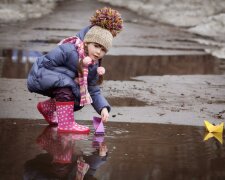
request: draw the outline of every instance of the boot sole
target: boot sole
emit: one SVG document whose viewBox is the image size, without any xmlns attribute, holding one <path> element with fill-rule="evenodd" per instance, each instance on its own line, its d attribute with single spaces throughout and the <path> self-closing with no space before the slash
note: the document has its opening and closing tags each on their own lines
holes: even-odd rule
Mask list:
<svg viewBox="0 0 225 180">
<path fill-rule="evenodd" d="M 58 129 L 58 132 L 61 133 L 70 133 L 83 134 L 89 134 L 90 132 L 90 130 L 84 131 L 68 130 L 62 130 Z"/>
</svg>

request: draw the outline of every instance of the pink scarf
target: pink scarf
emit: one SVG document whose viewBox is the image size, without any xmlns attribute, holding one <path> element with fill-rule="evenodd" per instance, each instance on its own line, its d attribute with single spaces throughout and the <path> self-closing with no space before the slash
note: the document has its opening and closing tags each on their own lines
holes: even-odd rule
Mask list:
<svg viewBox="0 0 225 180">
<path fill-rule="evenodd" d="M 88 67 L 90 64 L 94 64 L 96 63 L 87 56 L 85 56 L 84 49 L 84 45 L 83 41 L 81 41 L 78 37 L 74 36 L 61 40 L 58 44 L 59 45 L 66 43 L 70 43 L 74 44 L 79 56 L 79 63 L 82 59 L 83 61 L 83 75 L 79 73 L 78 74 L 78 82 L 80 86 L 80 94 L 81 98 L 80 102 L 80 106 L 82 106 L 90 104 L 93 102 L 91 97 L 88 91 L 87 76 L 88 78 Z"/>
</svg>

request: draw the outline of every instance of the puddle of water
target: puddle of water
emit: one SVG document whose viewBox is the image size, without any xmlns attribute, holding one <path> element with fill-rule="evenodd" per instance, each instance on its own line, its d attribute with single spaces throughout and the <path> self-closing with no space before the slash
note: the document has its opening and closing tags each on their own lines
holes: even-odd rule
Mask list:
<svg viewBox="0 0 225 180">
<path fill-rule="evenodd" d="M 225 145 L 220 143 L 218 140 L 212 137 L 205 141 L 203 140 L 205 136 L 205 129 L 202 127 L 150 124 L 112 123 L 106 123 L 106 135 L 103 137 L 94 137 L 92 132 L 89 136 L 80 136 L 69 134 L 59 135 L 54 128 L 47 128 L 43 121 L 27 120 L 1 119 L 0 134 L 0 169 L 1 179 L 26 179 L 75 179 L 77 171 L 77 159 L 84 160 L 86 164 L 82 163 L 80 165 L 87 165 L 91 166 L 85 175 L 85 179 L 93 176 L 97 179 L 115 179 L 120 180 L 127 179 L 131 180 L 142 179 L 225 179 Z M 99 156 L 99 142 L 103 142 L 101 148 L 102 157 Z M 90 121 L 80 122 L 86 124 L 90 127 L 92 126 Z M 107 157 L 104 156 L 107 150 Z"/>
<path fill-rule="evenodd" d="M 127 80 L 131 78 L 131 77 L 147 75 L 176 75 L 199 74 L 220 74 L 224 72 L 219 65 L 224 63 L 220 60 L 210 55 L 181 55 L 179 56 L 106 56 L 103 62 L 103 66 L 107 68 L 106 79 L 121 80 Z M 114 72 L 116 68 L 116 73 Z"/>
<path fill-rule="evenodd" d="M 212 56 L 208 55 L 187 55 L 183 56 L 106 56 L 103 62 L 103 66 L 105 66 L 107 70 L 105 77 L 106 80 L 130 80 L 131 77 L 147 75 L 174 75 L 197 74 L 220 74 L 225 72 L 221 67 L 224 63 L 220 60 Z M 14 49 L 5 49 L 0 51 L 0 77 L 13 78 L 26 78 L 29 71 L 33 63 L 36 59 L 36 57 L 40 56 L 45 53 L 35 51 L 31 51 Z"/>
<path fill-rule="evenodd" d="M 52 28 L 48 27 L 36 27 L 38 28 L 33 28 L 33 30 L 49 31 L 72 31 L 77 32 L 81 29 L 76 29 L 72 28 L 74 29 L 70 28 L 54 28 L 50 27 Z M 57 43 L 61 41 L 60 39 L 57 39 Z M 47 41 L 46 42 L 47 44 Z"/>
<path fill-rule="evenodd" d="M 134 98 L 126 97 L 113 97 L 111 98 L 107 98 L 107 100 L 109 103 L 110 104 L 113 106 L 119 106 L 117 107 L 124 106 L 128 107 L 137 106 L 147 106 L 148 104 L 146 102 L 138 100 Z"/>
<path fill-rule="evenodd" d="M 41 56 L 43 53 L 36 51 L 30 51 L 14 49 L 7 49 L 0 51 L 0 58 L 1 56 L 0 63 L 0 77 L 11 78 L 27 78 L 28 73 L 32 66 L 33 62 L 35 62 L 37 57 Z"/>
<path fill-rule="evenodd" d="M 56 44 L 60 42 L 60 40 L 58 39 L 50 39 L 46 40 L 34 40 L 28 41 L 32 43 L 47 44 L 45 43 L 50 44 Z"/>
</svg>

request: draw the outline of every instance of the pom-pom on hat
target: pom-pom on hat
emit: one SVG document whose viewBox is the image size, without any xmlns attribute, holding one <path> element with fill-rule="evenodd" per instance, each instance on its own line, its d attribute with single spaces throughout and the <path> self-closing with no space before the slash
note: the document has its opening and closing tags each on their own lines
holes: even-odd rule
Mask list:
<svg viewBox="0 0 225 180">
<path fill-rule="evenodd" d="M 90 30 L 87 33 L 84 38 L 84 42 L 94 42 L 99 44 L 103 46 L 108 50 L 112 45 L 112 43 L 113 37 L 114 37 L 122 30 L 123 26 L 123 21 L 119 12 L 110 8 L 106 7 L 103 8 L 98 10 L 96 10 L 95 14 L 91 17 L 90 21 L 92 26 Z"/>
<path fill-rule="evenodd" d="M 114 38 L 122 29 L 123 27 L 123 21 L 121 16 L 119 12 L 113 9 L 108 7 L 104 7 L 104 8 L 97 10 L 96 10 L 95 14 L 91 17 L 90 21 L 92 25 L 96 25 L 101 27 L 110 31 Z"/>
</svg>

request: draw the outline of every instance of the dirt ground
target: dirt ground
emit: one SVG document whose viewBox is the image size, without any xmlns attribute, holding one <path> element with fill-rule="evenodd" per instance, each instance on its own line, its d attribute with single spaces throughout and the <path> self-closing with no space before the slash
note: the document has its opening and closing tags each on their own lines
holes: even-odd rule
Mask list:
<svg viewBox="0 0 225 180">
<path fill-rule="evenodd" d="M 132 81 L 105 81 L 103 88 L 103 93 L 107 99 L 116 99 L 117 103 L 112 109 L 110 121 L 121 122 L 133 122 L 174 124 L 193 125 L 202 126 L 205 119 L 218 123 L 225 120 L 225 74 L 219 75 L 182 75 L 146 76 L 135 77 Z M 72 35 L 88 24 L 88 19 L 93 13 L 95 9 L 105 6 L 105 4 L 89 1 L 67 1 L 63 3 L 57 8 L 55 12 L 42 18 L 8 25 L 1 25 L 0 36 L 0 48 L 4 49 L 11 48 L 15 48 L 42 51 L 47 51 L 54 47 L 62 38 Z M 185 30 L 151 21 L 137 15 L 125 9 L 118 8 L 124 18 L 125 28 L 119 37 L 114 40 L 114 47 L 110 50 L 109 55 L 127 55 L 162 56 L 185 55 L 206 55 L 205 50 L 206 46 L 198 44 L 193 40 L 196 36 L 185 31 Z M 14 79 L 0 78 L 0 118 L 38 119 L 42 118 L 36 109 L 36 103 L 47 98 L 42 96 L 28 92 L 25 79 Z M 90 120 L 92 116 L 97 114 L 90 105 L 74 115 L 80 120 Z M 144 103 L 140 105 L 126 103 L 122 106 L 122 102 L 128 102 L 131 98 Z"/>
<path fill-rule="evenodd" d="M 137 77 L 137 81 L 108 81 L 104 83 L 103 94 L 108 98 L 117 98 L 118 103 L 129 100 L 127 98 L 135 99 L 146 103 L 145 106 L 130 106 L 129 103 L 122 105 L 118 104 L 112 108 L 110 121 L 125 122 L 158 123 L 167 123 L 187 125 L 195 125 L 199 126 L 203 125 L 203 120 L 207 119 L 215 123 L 218 123 L 224 120 L 225 108 L 225 83 L 224 81 L 225 75 L 218 76 L 206 75 L 190 75 L 188 76 L 153 76 Z M 0 81 L 1 84 L 0 89 L 1 104 L 0 105 L 0 118 L 42 119 L 42 118 L 36 109 L 37 102 L 46 98 L 40 95 L 29 93 L 26 88 L 26 81 L 18 79 L 10 79 L 2 78 Z M 91 106 L 83 108 L 80 112 L 76 112 L 75 115 L 79 120 L 90 120 L 96 113 Z"/>
</svg>

